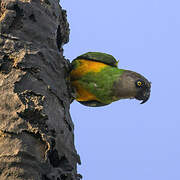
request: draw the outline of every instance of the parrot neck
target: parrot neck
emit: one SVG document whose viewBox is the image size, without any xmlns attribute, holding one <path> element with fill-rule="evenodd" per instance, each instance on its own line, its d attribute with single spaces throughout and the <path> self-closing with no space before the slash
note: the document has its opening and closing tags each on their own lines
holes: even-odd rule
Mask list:
<svg viewBox="0 0 180 180">
<path fill-rule="evenodd" d="M 125 70 L 124 70 L 123 74 L 118 78 L 119 79 L 115 81 L 113 91 L 114 99 L 115 101 L 121 99 L 131 99 L 135 97 L 136 93 L 136 89 L 134 84 L 134 80 L 132 79 L 130 75 L 131 71 Z"/>
</svg>

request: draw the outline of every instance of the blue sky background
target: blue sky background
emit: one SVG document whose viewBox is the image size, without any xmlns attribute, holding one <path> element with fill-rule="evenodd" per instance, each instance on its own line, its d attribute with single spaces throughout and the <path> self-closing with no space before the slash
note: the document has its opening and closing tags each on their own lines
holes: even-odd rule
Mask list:
<svg viewBox="0 0 180 180">
<path fill-rule="evenodd" d="M 85 180 L 108 180 L 112 179 L 125 180 L 180 180 L 180 93 L 180 5 L 180 1 L 176 0 L 117 0 L 105 1 L 107 0 L 61 0 L 62 7 L 67 10 L 68 19 L 71 31 L 69 43 L 64 46 L 64 53 L 66 57 L 71 60 L 85 52 L 92 51 L 98 51 L 111 54 L 120 61 L 119 68 L 129 69 L 141 73 L 152 82 L 152 91 L 150 100 L 141 106 L 137 100 L 121 100 L 104 107 L 94 108 L 86 107 L 74 101 L 71 106 L 71 113 L 75 126 L 75 141 L 77 150 L 81 157 L 82 165 L 78 167 L 78 171 L 82 174 Z"/>
</svg>

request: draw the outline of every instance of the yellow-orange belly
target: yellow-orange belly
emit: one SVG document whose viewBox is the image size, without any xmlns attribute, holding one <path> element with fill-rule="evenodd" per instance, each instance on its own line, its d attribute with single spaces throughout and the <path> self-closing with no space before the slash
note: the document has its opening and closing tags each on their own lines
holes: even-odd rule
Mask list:
<svg viewBox="0 0 180 180">
<path fill-rule="evenodd" d="M 89 60 L 79 59 L 77 60 L 76 60 L 78 64 L 78 67 L 72 70 L 70 74 L 70 75 L 72 78 L 73 79 L 77 79 L 84 75 L 85 74 L 89 72 L 98 72 L 105 67 L 107 66 L 109 66 L 103 63 Z"/>
<path fill-rule="evenodd" d="M 71 78 L 71 83 L 72 85 L 76 90 L 77 95 L 76 100 L 79 101 L 85 101 L 98 100 L 98 98 L 94 95 L 88 91 L 78 83 L 78 79 L 79 79 L 84 75 L 89 72 L 97 72 L 102 71 L 100 70 L 104 68 L 109 65 L 107 65 L 103 63 L 94 61 L 86 60 L 82 59 L 78 59 L 78 64 L 77 68 L 73 69 L 70 74 Z"/>
<path fill-rule="evenodd" d="M 81 86 L 78 82 L 79 81 L 72 81 L 71 83 L 74 88 L 75 86 L 76 92 L 76 100 L 79 101 L 85 101 L 98 100 L 98 98 L 94 95 Z"/>
</svg>

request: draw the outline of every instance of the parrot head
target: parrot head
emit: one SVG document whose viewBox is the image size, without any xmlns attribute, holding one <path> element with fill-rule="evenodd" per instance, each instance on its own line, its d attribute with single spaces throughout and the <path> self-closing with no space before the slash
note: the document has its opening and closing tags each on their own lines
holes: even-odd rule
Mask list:
<svg viewBox="0 0 180 180">
<path fill-rule="evenodd" d="M 127 70 L 124 70 L 123 74 L 122 75 L 115 83 L 114 85 L 113 94 L 117 97 L 121 98 L 121 97 L 125 98 L 129 98 L 131 99 L 135 98 L 135 99 L 143 101 L 140 103 L 142 104 L 144 103 L 149 99 L 150 95 L 151 83 L 143 76 L 135 72 Z"/>
</svg>

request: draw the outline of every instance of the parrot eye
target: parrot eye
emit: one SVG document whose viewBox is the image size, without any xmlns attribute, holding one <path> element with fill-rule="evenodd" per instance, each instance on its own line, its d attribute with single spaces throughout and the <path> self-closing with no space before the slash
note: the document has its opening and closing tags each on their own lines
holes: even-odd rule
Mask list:
<svg viewBox="0 0 180 180">
<path fill-rule="evenodd" d="M 137 82 L 136 80 L 136 86 L 138 87 L 142 87 L 144 83 L 142 80 L 138 80 Z"/>
</svg>

